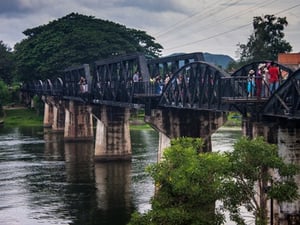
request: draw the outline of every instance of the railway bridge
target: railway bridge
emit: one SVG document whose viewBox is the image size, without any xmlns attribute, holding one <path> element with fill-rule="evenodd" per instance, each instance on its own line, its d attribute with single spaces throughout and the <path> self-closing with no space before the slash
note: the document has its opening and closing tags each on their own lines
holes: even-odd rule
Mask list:
<svg viewBox="0 0 300 225">
<path fill-rule="evenodd" d="M 95 146 L 95 158 L 99 160 L 122 159 L 131 159 L 131 148 L 129 126 L 130 113 L 134 109 L 144 108 L 146 122 L 160 133 L 159 152 L 169 144 L 170 139 L 183 136 L 204 138 L 205 143 L 203 151 L 211 151 L 211 134 L 226 122 L 228 112 L 237 112 L 241 114 L 243 121 L 243 130 L 244 134 L 251 137 L 261 135 L 274 144 L 278 138 L 277 131 L 281 125 L 292 129 L 297 128 L 300 120 L 299 96 L 300 92 L 300 70 L 294 71 L 286 66 L 275 63 L 281 74 L 280 86 L 275 92 L 271 92 L 270 87 L 265 76 L 261 76 L 258 71 L 263 67 L 267 67 L 270 62 L 266 61 L 254 62 L 245 66 L 230 74 L 215 66 L 204 61 L 202 53 L 185 54 L 148 60 L 142 53 L 114 57 L 97 61 L 92 65 L 85 64 L 80 66 L 67 68 L 55 78 L 33 81 L 25 84 L 22 89 L 29 102 L 35 94 L 39 96 L 45 101 L 44 126 L 50 126 L 55 130 L 63 130 L 65 140 L 89 140 L 96 137 Z M 96 136 L 93 131 L 93 121 L 97 122 Z M 249 76 L 250 71 L 252 83 Z"/>
</svg>

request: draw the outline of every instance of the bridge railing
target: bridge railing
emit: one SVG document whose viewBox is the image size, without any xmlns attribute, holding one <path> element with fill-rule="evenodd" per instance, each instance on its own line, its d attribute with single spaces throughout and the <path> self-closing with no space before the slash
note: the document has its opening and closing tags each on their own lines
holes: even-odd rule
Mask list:
<svg viewBox="0 0 300 225">
<path fill-rule="evenodd" d="M 222 93 L 221 95 L 223 99 L 242 100 L 258 100 L 265 99 L 269 98 L 272 94 L 270 90 L 270 86 L 266 79 L 260 76 L 256 76 L 251 78 L 249 78 L 245 76 L 236 76 L 234 77 L 223 77 L 221 80 Z"/>
<path fill-rule="evenodd" d="M 63 80 L 59 77 L 55 79 L 52 83 L 52 88 L 51 92 L 53 96 L 62 96 L 63 94 Z"/>
<path fill-rule="evenodd" d="M 36 80 L 38 81 L 34 81 L 34 85 L 35 91 L 36 94 L 41 95 L 44 93 L 44 88 L 45 90 L 44 84 L 42 80 Z"/>
<path fill-rule="evenodd" d="M 34 83 L 35 82 L 29 82 L 22 84 L 21 88 L 22 92 L 35 93 L 36 89 Z"/>
<path fill-rule="evenodd" d="M 162 93 L 164 89 L 164 85 L 163 83 L 148 81 L 142 81 L 138 82 L 134 82 L 133 85 L 133 92 L 134 96 L 138 97 L 139 96 L 150 96 L 148 97 L 155 96 L 160 96 Z"/>
<path fill-rule="evenodd" d="M 64 87 L 64 91 L 63 95 L 66 96 L 79 97 L 81 92 L 80 85 L 74 82 L 66 83 Z"/>
<path fill-rule="evenodd" d="M 162 92 L 163 87 L 162 86 L 149 81 L 142 81 L 134 82 L 130 80 L 126 82 L 113 81 L 115 82 L 98 82 L 97 84 L 93 84 L 91 93 L 91 97 L 95 102 L 99 102 L 96 100 L 100 100 L 119 102 L 134 103 L 136 98 L 144 98 L 156 96 L 160 96 Z"/>
</svg>

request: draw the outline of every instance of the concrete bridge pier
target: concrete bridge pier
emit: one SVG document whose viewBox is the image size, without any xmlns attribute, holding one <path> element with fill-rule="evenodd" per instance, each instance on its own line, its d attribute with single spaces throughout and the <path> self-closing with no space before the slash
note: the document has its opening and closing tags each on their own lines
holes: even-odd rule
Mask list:
<svg viewBox="0 0 300 225">
<path fill-rule="evenodd" d="M 171 145 L 171 140 L 168 136 L 161 132 L 159 132 L 159 143 L 158 148 L 157 159 L 158 163 L 161 159 L 163 155 L 163 150 Z"/>
<path fill-rule="evenodd" d="M 277 144 L 278 130 L 278 124 L 274 122 L 273 123 L 267 122 L 259 122 L 253 121 L 249 118 L 243 118 L 242 125 L 242 129 L 243 135 L 252 139 L 253 138 L 260 136 L 264 137 L 265 140 L 269 143 Z"/>
<path fill-rule="evenodd" d="M 132 153 L 131 148 L 131 143 L 129 122 L 130 114 L 130 109 L 121 107 L 113 106 L 104 106 L 104 105 L 100 107 L 100 112 L 95 113 L 99 115 L 97 118 L 96 139 L 95 144 L 95 160 L 98 161 L 121 160 L 131 160 Z"/>
<path fill-rule="evenodd" d="M 288 163 L 292 163 L 298 165 L 300 164 L 300 124 L 296 122 L 287 122 L 279 125 L 278 134 L 278 141 L 279 155 Z M 279 213 L 280 224 L 286 225 L 293 224 L 300 224 L 300 200 L 297 200 L 290 203 L 286 202 L 279 204 L 278 215 Z M 300 175 L 297 175 L 295 178 L 299 188 L 300 186 Z M 298 191 L 300 195 L 300 190 L 298 190 Z"/>
<path fill-rule="evenodd" d="M 93 132 L 93 125 L 92 114 L 88 112 L 90 112 L 91 111 L 90 106 L 84 105 L 84 104 L 72 101 L 67 101 L 69 102 L 66 102 L 65 114 L 65 118 L 64 139 L 67 141 L 76 141 L 89 140 L 93 140 L 94 137 Z"/>
<path fill-rule="evenodd" d="M 47 128 L 52 128 L 52 130 L 57 131 L 64 131 L 65 121 L 65 108 L 62 101 L 58 100 L 53 99 L 55 98 L 49 97 L 43 97 L 44 105 L 44 113 L 43 126 Z"/>
<path fill-rule="evenodd" d="M 59 101 L 58 103 L 53 106 L 53 118 L 52 129 L 55 131 L 64 131 L 65 121 L 65 107 L 61 104 L 63 103 Z"/>
<path fill-rule="evenodd" d="M 43 126 L 47 128 L 48 128 L 52 127 L 54 115 L 53 114 L 53 105 L 50 103 L 46 101 L 44 101 L 44 111 Z"/>
<path fill-rule="evenodd" d="M 204 145 L 201 151 L 206 152 L 212 152 L 211 139 L 211 134 L 224 124 L 226 120 L 226 113 L 222 112 L 198 111 L 194 110 L 167 108 L 164 109 L 155 109 L 151 110 L 151 115 L 145 117 L 145 121 L 150 124 L 153 128 L 159 132 L 159 143 L 158 158 L 160 159 L 162 156 L 162 152 L 164 148 L 170 145 L 170 139 L 181 137 L 191 137 L 195 138 L 199 137 L 204 140 Z"/>
</svg>

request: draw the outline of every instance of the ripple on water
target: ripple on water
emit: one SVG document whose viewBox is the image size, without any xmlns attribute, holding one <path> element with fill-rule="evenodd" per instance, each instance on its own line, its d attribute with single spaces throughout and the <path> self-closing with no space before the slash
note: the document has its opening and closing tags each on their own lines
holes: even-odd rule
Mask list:
<svg viewBox="0 0 300 225">
<path fill-rule="evenodd" d="M 231 151 L 233 149 L 233 145 L 242 134 L 241 129 L 237 128 L 238 129 L 232 129 L 228 130 L 228 129 L 223 128 L 221 129 L 220 129 L 212 135 L 211 139 L 212 141 L 212 151 L 216 152 L 220 151 L 219 152 Z"/>
</svg>

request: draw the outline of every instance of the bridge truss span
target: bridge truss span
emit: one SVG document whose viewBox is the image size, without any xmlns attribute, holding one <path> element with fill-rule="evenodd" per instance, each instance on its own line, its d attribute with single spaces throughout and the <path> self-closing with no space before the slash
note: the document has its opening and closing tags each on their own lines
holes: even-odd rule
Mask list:
<svg viewBox="0 0 300 225">
<path fill-rule="evenodd" d="M 218 110 L 223 111 L 224 106 L 221 100 L 222 92 L 220 83 L 221 79 L 225 77 L 230 77 L 227 73 L 217 67 L 206 62 L 201 61 L 197 61 L 185 65 L 175 72 L 168 83 L 163 91 L 159 104 L 160 106 L 167 107 L 201 110 Z"/>
<path fill-rule="evenodd" d="M 287 119 L 295 119 L 300 120 L 300 69 L 292 74 L 278 89 L 271 97 L 263 109 L 263 115 L 265 116 L 286 118 Z"/>
<path fill-rule="evenodd" d="M 232 106 L 228 108 L 234 109 L 231 111 L 236 111 L 240 112 L 243 116 L 248 117 L 249 113 L 253 117 L 259 118 L 262 110 L 266 103 L 272 95 L 270 88 L 268 71 L 271 61 L 266 60 L 264 61 L 258 61 L 245 65 L 231 74 L 229 78 L 227 77 L 222 79 L 222 87 L 223 92 L 222 97 L 223 102 Z M 274 62 L 274 66 L 276 66 L 279 70 L 279 85 L 282 85 L 288 77 L 292 75 L 294 71 L 290 68 L 284 65 Z"/>
<path fill-rule="evenodd" d="M 256 61 L 245 65 L 240 68 L 233 73 L 232 74 L 231 76 L 234 77 L 247 77 L 249 73 L 250 70 L 253 70 L 256 75 L 258 71 L 261 66 L 266 67 L 272 62 L 268 60 L 264 60 L 262 61 Z M 294 72 L 293 71 L 293 70 L 285 65 L 274 62 L 274 65 L 278 67 L 279 68 L 280 76 L 282 77 L 286 77 Z"/>
<path fill-rule="evenodd" d="M 253 117 L 258 117 L 266 103 L 272 95 L 271 95 L 268 82 L 266 77 L 258 75 L 258 70 L 262 67 L 267 68 L 271 61 L 258 61 L 246 65 L 230 75 L 217 67 L 206 62 L 201 61 L 197 61 L 186 64 L 176 71 L 168 83 L 164 88 L 159 102 L 159 106 L 164 107 L 201 110 L 218 111 L 235 111 L 240 113 L 246 117 L 250 114 Z M 281 64 L 275 63 L 275 64 L 279 69 L 281 78 L 280 83 L 282 84 L 286 81 L 282 78 L 290 77 L 293 72 L 293 70 Z M 247 86 L 249 81 L 249 73 L 252 69 L 255 92 L 251 93 L 250 94 Z M 258 83 L 261 86 L 259 92 L 258 91 Z"/>
<path fill-rule="evenodd" d="M 110 59 L 99 60 L 95 62 L 95 73 L 93 77 L 92 86 L 92 94 L 94 102 L 110 102 L 110 104 L 114 104 L 114 102 L 125 103 L 130 104 L 134 102 L 133 95 L 138 92 L 142 92 L 141 84 L 150 79 L 145 56 L 140 53 L 135 53 L 137 54 L 133 54 L 122 56 L 117 56 Z M 132 81 L 135 74 L 138 78 L 138 82 Z"/>
</svg>

